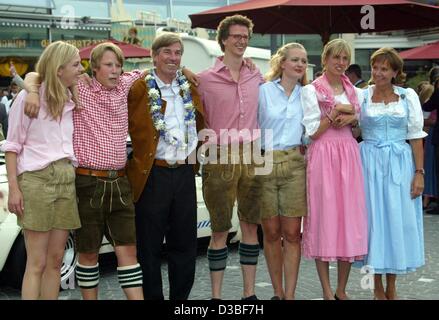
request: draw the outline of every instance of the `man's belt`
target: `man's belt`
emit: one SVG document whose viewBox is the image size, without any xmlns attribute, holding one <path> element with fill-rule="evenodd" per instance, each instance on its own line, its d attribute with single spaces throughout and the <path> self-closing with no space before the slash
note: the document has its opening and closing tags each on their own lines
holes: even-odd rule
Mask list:
<svg viewBox="0 0 439 320">
<path fill-rule="evenodd" d="M 117 170 L 95 170 L 86 168 L 82 168 L 78 167 L 77 169 L 76 167 L 76 174 L 81 175 L 94 176 L 99 177 L 114 178 L 121 177 L 125 176 L 125 169 Z"/>
<path fill-rule="evenodd" d="M 177 162 L 171 164 L 169 163 L 165 160 L 159 159 L 155 159 L 153 164 L 157 166 L 169 168 L 177 168 L 187 163 L 186 162 L 185 160 L 185 163 Z"/>
</svg>

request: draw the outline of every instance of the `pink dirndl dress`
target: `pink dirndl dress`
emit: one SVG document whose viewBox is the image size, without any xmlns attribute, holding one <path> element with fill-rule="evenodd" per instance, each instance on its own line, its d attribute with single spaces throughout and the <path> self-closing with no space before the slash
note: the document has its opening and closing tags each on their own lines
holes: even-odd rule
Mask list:
<svg viewBox="0 0 439 320">
<path fill-rule="evenodd" d="M 311 143 L 307 155 L 307 180 L 308 216 L 304 218 L 302 244 L 304 257 L 310 259 L 318 259 L 324 261 L 335 261 L 339 260 L 352 262 L 356 260 L 361 260 L 367 253 L 367 216 L 365 200 L 363 175 L 358 143 L 352 136 L 351 126 L 346 126 L 340 129 L 330 127 L 316 140 Z"/>
</svg>

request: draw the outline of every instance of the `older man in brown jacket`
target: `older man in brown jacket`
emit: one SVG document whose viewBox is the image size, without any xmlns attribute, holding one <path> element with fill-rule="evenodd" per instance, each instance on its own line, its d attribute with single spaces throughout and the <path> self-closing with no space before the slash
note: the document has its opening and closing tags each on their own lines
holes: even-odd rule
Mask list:
<svg viewBox="0 0 439 320">
<path fill-rule="evenodd" d="M 136 211 L 136 227 L 138 250 L 138 258 L 143 270 L 143 289 L 145 299 L 162 300 L 163 296 L 161 272 L 161 257 L 163 241 L 166 238 L 170 300 L 183 300 L 188 298 L 194 279 L 195 271 L 197 231 L 196 226 L 197 218 L 195 172 L 198 168 L 195 161 L 188 161 L 189 155 L 192 160 L 198 144 L 197 132 L 203 128 L 204 124 L 202 103 L 197 92 L 178 71 L 183 51 L 183 44 L 178 34 L 166 33 L 156 38 L 152 45 L 152 50 L 155 69 L 143 79 L 136 81 L 132 87 L 128 98 L 129 112 L 129 129 L 133 150 L 128 159 L 127 172 L 132 188 Z"/>
</svg>

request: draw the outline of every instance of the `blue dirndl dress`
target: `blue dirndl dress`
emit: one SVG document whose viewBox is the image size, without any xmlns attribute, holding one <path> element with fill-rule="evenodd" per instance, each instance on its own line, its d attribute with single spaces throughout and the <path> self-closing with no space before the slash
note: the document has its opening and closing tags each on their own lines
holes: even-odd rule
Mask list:
<svg viewBox="0 0 439 320">
<path fill-rule="evenodd" d="M 397 87 L 400 97 L 398 104 L 402 104 L 406 115 L 382 114 L 367 113 L 370 105 L 369 89 L 364 90 L 364 96 L 360 121 L 361 125 L 363 141 L 360 145 L 360 151 L 363 167 L 365 186 L 366 203 L 368 215 L 368 254 L 362 264 L 369 267 L 371 273 L 382 274 L 388 273 L 395 274 L 402 274 L 413 271 L 425 263 L 424 252 L 422 196 L 411 200 L 410 193 L 412 180 L 414 175 L 415 167 L 411 146 L 407 142 L 409 109 L 405 89 Z"/>
</svg>

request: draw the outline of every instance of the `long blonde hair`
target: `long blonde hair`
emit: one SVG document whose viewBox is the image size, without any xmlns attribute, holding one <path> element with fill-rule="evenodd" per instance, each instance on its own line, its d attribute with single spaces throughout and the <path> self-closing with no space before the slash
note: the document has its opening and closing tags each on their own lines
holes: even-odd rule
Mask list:
<svg viewBox="0 0 439 320">
<path fill-rule="evenodd" d="M 40 77 L 41 82 L 44 82 L 46 87 L 45 97 L 47 102 L 48 112 L 54 119 L 59 118 L 62 114 L 64 106 L 70 99 L 67 93 L 67 88 L 63 85 L 58 76 L 58 71 L 73 59 L 79 52 L 77 48 L 63 41 L 58 41 L 51 44 L 44 50 L 37 63 L 36 70 Z"/>
<path fill-rule="evenodd" d="M 278 49 L 276 53 L 271 57 L 270 62 L 270 70 L 266 73 L 265 78 L 268 81 L 272 81 L 280 77 L 282 74 L 281 64 L 287 59 L 288 54 L 288 50 L 293 49 L 298 49 L 303 50 L 306 54 L 307 52 L 303 45 L 293 42 L 284 45 Z M 304 75 L 300 81 L 301 85 L 305 85 L 308 84 L 306 70 Z"/>
</svg>

